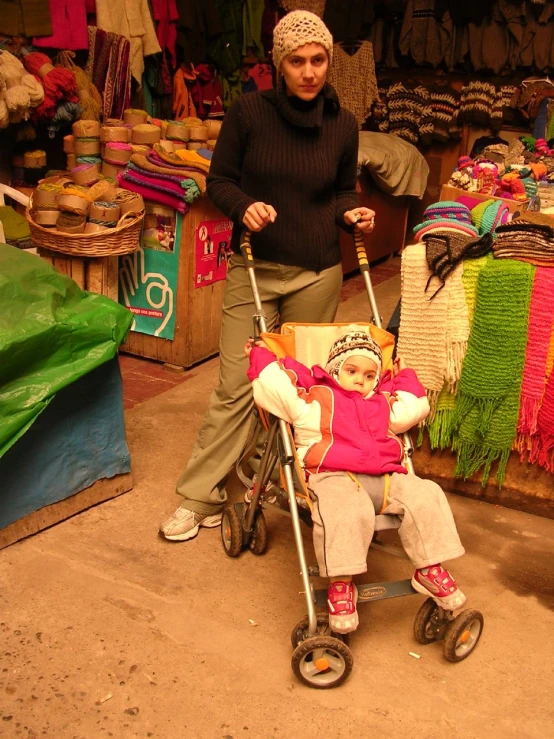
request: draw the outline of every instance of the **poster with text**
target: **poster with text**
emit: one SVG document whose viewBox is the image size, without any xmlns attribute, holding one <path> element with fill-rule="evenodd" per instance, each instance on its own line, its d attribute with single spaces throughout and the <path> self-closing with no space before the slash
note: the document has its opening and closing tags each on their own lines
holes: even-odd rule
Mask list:
<svg viewBox="0 0 554 739">
<path fill-rule="evenodd" d="M 135 314 L 131 330 L 170 340 L 174 339 L 181 224 L 182 216 L 171 208 L 146 201 L 142 236 L 140 247 L 136 252 L 119 257 L 119 302 L 129 308 Z"/>
<path fill-rule="evenodd" d="M 200 222 L 195 232 L 195 288 L 204 287 L 226 278 L 227 266 L 232 252 L 230 248 L 232 229 L 232 221 L 225 219 Z"/>
</svg>

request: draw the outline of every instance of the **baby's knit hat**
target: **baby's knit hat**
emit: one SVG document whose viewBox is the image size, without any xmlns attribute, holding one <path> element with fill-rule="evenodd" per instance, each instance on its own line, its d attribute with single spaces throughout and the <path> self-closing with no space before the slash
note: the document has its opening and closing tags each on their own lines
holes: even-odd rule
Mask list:
<svg viewBox="0 0 554 739">
<path fill-rule="evenodd" d="M 303 45 L 314 43 L 320 44 L 326 49 L 331 65 L 333 56 L 333 38 L 328 28 L 318 16 L 305 10 L 295 10 L 284 16 L 275 27 L 273 33 L 273 50 L 272 55 L 274 65 L 279 76 L 281 63 L 284 58 Z"/>
<path fill-rule="evenodd" d="M 347 327 L 344 334 L 332 344 L 325 369 L 335 380 L 337 380 L 341 369 L 345 361 L 349 358 L 355 356 L 365 356 L 371 359 L 376 363 L 378 368 L 375 385 L 376 386 L 379 378 L 382 362 L 382 352 L 380 347 L 376 341 L 366 332 L 360 329 L 360 327 L 354 324 Z"/>
</svg>

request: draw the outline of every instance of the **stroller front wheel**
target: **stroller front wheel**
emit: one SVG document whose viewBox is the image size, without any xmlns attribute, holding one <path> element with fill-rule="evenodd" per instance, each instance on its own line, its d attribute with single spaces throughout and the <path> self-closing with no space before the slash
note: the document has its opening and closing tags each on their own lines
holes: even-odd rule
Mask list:
<svg viewBox="0 0 554 739">
<path fill-rule="evenodd" d="M 291 662 L 293 671 L 297 678 L 308 686 L 321 689 L 327 689 L 339 686 L 348 678 L 353 666 L 353 656 L 348 646 L 338 639 L 328 636 L 314 636 L 300 643 L 293 653 Z"/>
<path fill-rule="evenodd" d="M 241 553 L 243 546 L 243 534 L 242 523 L 238 514 L 234 507 L 226 507 L 222 513 L 221 530 L 221 536 L 224 549 L 227 555 L 231 557 L 236 557 Z"/>
<path fill-rule="evenodd" d="M 267 524 L 262 510 L 259 510 L 254 521 L 253 531 L 250 540 L 249 547 L 253 554 L 257 555 L 261 555 L 266 552 L 267 547 L 268 537 Z"/>
</svg>

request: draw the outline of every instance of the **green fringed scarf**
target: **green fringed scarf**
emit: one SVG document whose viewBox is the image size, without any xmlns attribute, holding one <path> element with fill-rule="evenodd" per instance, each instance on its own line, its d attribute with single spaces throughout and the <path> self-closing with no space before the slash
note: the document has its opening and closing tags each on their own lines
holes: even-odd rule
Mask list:
<svg viewBox="0 0 554 739">
<path fill-rule="evenodd" d="M 535 270 L 534 266 L 520 261 L 489 259 L 478 275 L 473 324 L 460 380 L 452 422 L 453 435 L 452 448 L 458 453 L 455 475 L 467 478 L 483 467 L 482 486 L 487 484 L 493 462 L 499 461 L 496 477 L 498 484 L 502 485 L 509 456 L 516 435 L 522 377 L 527 339 L 529 308 Z"/>
</svg>

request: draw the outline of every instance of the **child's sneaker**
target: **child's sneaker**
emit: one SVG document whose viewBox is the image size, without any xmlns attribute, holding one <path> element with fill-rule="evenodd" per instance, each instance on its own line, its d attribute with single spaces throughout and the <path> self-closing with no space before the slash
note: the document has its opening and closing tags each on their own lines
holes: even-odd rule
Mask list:
<svg viewBox="0 0 554 739">
<path fill-rule="evenodd" d="M 348 633 L 356 630 L 358 626 L 359 622 L 358 614 L 356 608 L 356 604 L 358 597 L 357 589 L 353 582 L 332 582 L 328 589 L 328 597 L 329 625 L 332 631 L 342 634 Z"/>
<path fill-rule="evenodd" d="M 449 571 L 445 569 L 439 564 L 426 568 L 417 569 L 411 581 L 413 588 L 420 593 L 432 597 L 437 604 L 446 610 L 453 611 L 462 607 L 466 601 L 466 597 L 456 584 L 454 578 L 450 575 Z"/>
</svg>

